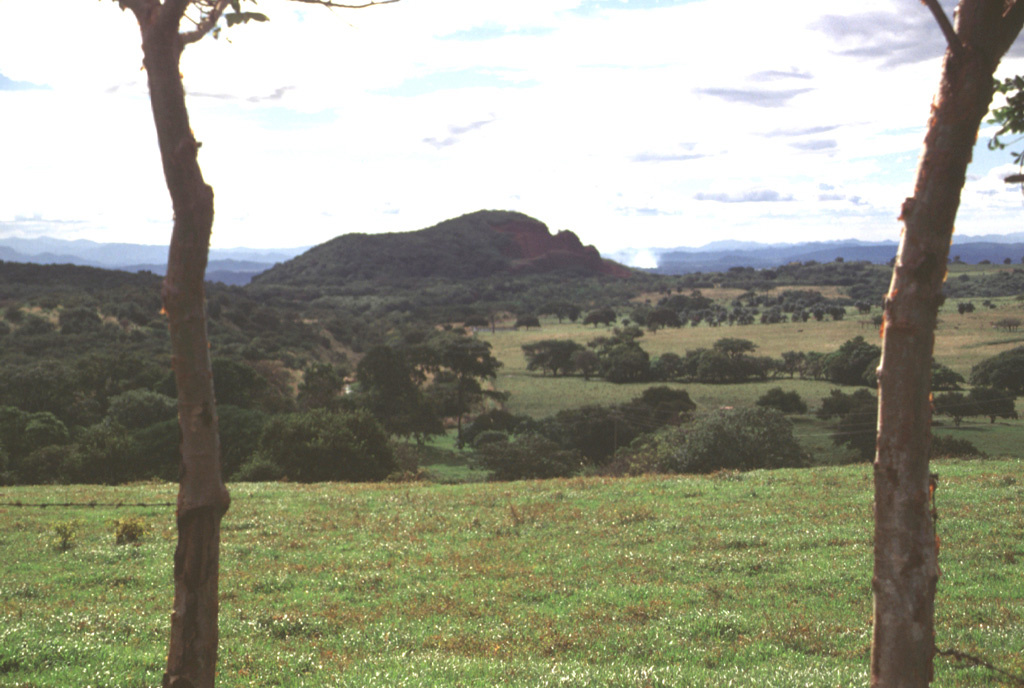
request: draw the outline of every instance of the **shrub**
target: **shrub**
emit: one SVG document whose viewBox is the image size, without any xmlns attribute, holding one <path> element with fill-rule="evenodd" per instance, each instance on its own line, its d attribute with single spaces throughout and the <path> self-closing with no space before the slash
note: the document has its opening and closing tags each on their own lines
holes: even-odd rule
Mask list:
<svg viewBox="0 0 1024 688">
<path fill-rule="evenodd" d="M 475 461 L 481 467 L 491 471 L 491 480 L 499 480 L 544 479 L 558 477 L 567 477 L 579 471 L 583 465 L 583 457 L 578 451 L 561 449 L 557 444 L 540 435 L 529 433 L 517 437 L 511 441 L 506 440 L 488 443 L 478 448 Z"/>
<path fill-rule="evenodd" d="M 829 397 L 823 398 L 821 406 L 816 414 L 820 418 L 825 419 L 836 417 L 839 421 L 834 431 L 832 441 L 837 446 L 844 445 L 855 451 L 862 460 L 869 460 L 874 456 L 877 431 L 878 399 L 866 389 L 859 389 L 848 395 L 837 389 L 832 389 Z"/>
<path fill-rule="evenodd" d="M 880 347 L 866 342 L 862 336 L 857 336 L 841 345 L 837 351 L 827 356 L 824 363 L 824 375 L 827 380 L 844 385 L 859 385 L 872 386 L 874 382 L 874 370 L 877 366 L 881 353 Z"/>
<path fill-rule="evenodd" d="M 505 432 L 494 430 L 487 430 L 476 435 L 473 440 L 472 445 L 475 448 L 479 448 L 485 445 L 492 444 L 499 442 L 508 441 L 509 437 Z"/>
<path fill-rule="evenodd" d="M 130 430 L 141 429 L 163 421 L 173 420 L 177 419 L 177 402 L 174 398 L 146 389 L 133 389 L 110 398 L 107 415 L 111 420 Z"/>
<path fill-rule="evenodd" d="M 333 481 L 369 481 L 382 480 L 396 468 L 384 429 L 367 411 L 335 412 L 319 409 L 307 412 L 286 414 L 273 417 L 266 424 L 261 438 L 259 452 L 280 468 L 289 479 L 304 482 Z"/>
<path fill-rule="evenodd" d="M 462 438 L 463 444 L 474 445 L 477 435 L 490 431 L 495 431 L 505 434 L 520 432 L 525 428 L 530 426 L 534 423 L 529 416 L 521 415 L 515 415 L 502 409 L 491 409 L 479 415 L 467 426 L 463 429 Z"/>
<path fill-rule="evenodd" d="M 765 408 L 773 408 L 785 414 L 802 414 L 807 412 L 807 405 L 802 399 L 796 391 L 785 392 L 781 387 L 776 387 L 768 391 L 756 400 L 756 405 Z"/>
<path fill-rule="evenodd" d="M 132 544 L 138 544 L 148 531 L 144 521 L 138 517 L 128 517 L 121 519 L 115 519 L 113 523 L 115 540 L 115 545 Z"/>
<path fill-rule="evenodd" d="M 773 409 L 748 408 L 720 410 L 699 417 L 691 424 L 668 428 L 642 440 L 624 452 L 625 456 L 619 458 L 627 461 L 630 473 L 655 472 L 707 473 L 719 470 L 749 470 L 763 468 L 797 467 L 809 465 L 809 457 L 793 437 L 793 426 L 781 413 Z"/>
<path fill-rule="evenodd" d="M 984 458 L 986 455 L 982 452 L 972 443 L 968 440 L 944 435 L 933 435 L 931 441 L 929 458 L 955 457 L 962 458 L 969 457 Z"/>
<path fill-rule="evenodd" d="M 285 475 L 283 469 L 264 455 L 257 452 L 241 465 L 232 476 L 232 480 L 242 482 L 268 482 L 281 480 Z"/>
<path fill-rule="evenodd" d="M 52 538 L 51 543 L 53 548 L 58 551 L 63 552 L 70 550 L 75 544 L 81 524 L 78 520 L 60 521 L 54 525 L 52 529 Z"/>
</svg>

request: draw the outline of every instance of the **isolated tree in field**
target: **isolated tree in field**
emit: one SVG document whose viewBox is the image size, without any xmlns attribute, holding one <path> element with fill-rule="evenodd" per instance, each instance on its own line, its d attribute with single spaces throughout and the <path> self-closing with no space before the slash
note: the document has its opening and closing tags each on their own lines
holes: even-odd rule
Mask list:
<svg viewBox="0 0 1024 688">
<path fill-rule="evenodd" d="M 584 350 L 583 345 L 571 340 L 548 339 L 530 344 L 523 345 L 522 349 L 527 361 L 527 369 L 531 371 L 539 369 L 546 374 L 549 370 L 554 377 L 560 374 L 566 375 L 574 371 L 573 354 Z"/>
<path fill-rule="evenodd" d="M 961 0 L 953 28 L 937 0 L 926 0 L 948 40 L 941 78 L 917 171 L 914 194 L 903 203 L 901 217 L 904 228 L 884 309 L 882 358 L 878 371 L 879 405 L 875 475 L 874 615 L 870 671 L 872 687 L 928 686 L 933 676 L 934 638 L 934 601 L 938 572 L 935 530 L 929 505 L 930 379 L 935 329 L 955 218 L 978 130 L 992 100 L 994 71 L 1024 25 L 1024 0 Z"/>
<path fill-rule="evenodd" d="M 512 329 L 517 329 L 521 327 L 528 329 L 532 327 L 540 328 L 541 326 L 539 319 L 536 315 L 522 315 L 522 316 L 517 317 Z"/>
<path fill-rule="evenodd" d="M 613 308 L 609 307 L 602 307 L 589 312 L 584 318 L 583 323 L 585 325 L 593 324 L 595 327 L 599 324 L 603 324 L 609 326 L 617 320 L 617 316 Z"/>
<path fill-rule="evenodd" d="M 120 7 L 132 11 L 140 27 L 143 57 L 162 165 L 173 208 L 173 225 L 166 275 L 161 293 L 163 308 L 168 317 L 181 432 L 181 478 L 177 508 L 178 542 L 174 559 L 175 592 L 167 666 L 162 685 L 166 688 L 203 688 L 214 685 L 218 638 L 217 626 L 220 522 L 231 501 L 221 476 L 218 426 L 206 323 L 204 283 L 214 211 L 212 188 L 204 181 L 198 162 L 198 144 L 190 126 L 180 67 L 182 51 L 214 29 L 228 8 L 227 24 L 266 19 L 262 14 L 241 11 L 239 0 L 118 0 Z M 331 7 L 345 7 L 327 0 L 294 0 Z"/>
<path fill-rule="evenodd" d="M 993 327 L 999 330 L 1004 330 L 1008 332 L 1016 332 L 1021 327 L 1022 321 L 1018 318 L 1003 318 L 993 322 Z"/>
</svg>

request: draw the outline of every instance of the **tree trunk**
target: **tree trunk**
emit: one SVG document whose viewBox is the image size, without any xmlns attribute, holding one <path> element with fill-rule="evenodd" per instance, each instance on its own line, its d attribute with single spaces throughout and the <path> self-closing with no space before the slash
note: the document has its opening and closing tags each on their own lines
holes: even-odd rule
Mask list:
<svg viewBox="0 0 1024 688">
<path fill-rule="evenodd" d="M 142 33 L 144 61 L 165 178 L 173 202 L 174 220 L 167 270 L 161 293 L 164 309 L 169 319 L 173 367 L 177 386 L 181 452 L 180 483 L 177 506 L 178 542 L 174 557 L 175 592 L 168 659 L 162 685 L 166 688 L 213 687 L 218 646 L 218 586 L 220 522 L 231 501 L 221 475 L 218 429 L 206 325 L 204 283 L 213 218 L 213 190 L 204 182 L 197 160 L 197 144 L 190 128 L 179 67 L 183 44 L 177 28 L 186 4 L 167 2 L 160 6 L 145 5 L 150 11 L 136 11 Z"/>
<path fill-rule="evenodd" d="M 932 681 L 934 646 L 934 597 L 938 575 L 936 534 L 929 507 L 930 377 L 936 321 L 956 213 L 980 122 L 987 112 L 993 92 L 993 75 L 999 60 L 1019 33 L 1022 16 L 1020 2 L 1003 16 L 1003 0 L 965 0 L 960 4 L 956 32 L 962 45 L 952 44 L 944 59 L 941 80 L 918 167 L 914 195 L 902 204 L 903 234 L 884 308 L 882 361 L 878 371 L 879 403 L 877 451 L 874 467 L 875 485 L 874 612 L 871 664 L 871 685 L 885 688 L 926 686 Z"/>
</svg>

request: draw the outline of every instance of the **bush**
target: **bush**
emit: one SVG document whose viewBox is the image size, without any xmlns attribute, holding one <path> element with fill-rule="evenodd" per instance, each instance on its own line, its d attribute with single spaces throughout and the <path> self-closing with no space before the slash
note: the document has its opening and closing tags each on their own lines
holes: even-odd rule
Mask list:
<svg viewBox="0 0 1024 688">
<path fill-rule="evenodd" d="M 239 467 L 232 476 L 232 480 L 242 482 L 269 482 L 281 480 L 285 475 L 283 469 L 264 455 L 257 452 Z"/>
<path fill-rule="evenodd" d="M 65 552 L 71 549 L 75 544 L 81 524 L 78 520 L 60 521 L 53 526 L 51 544 L 54 549 L 61 552 Z"/>
<path fill-rule="evenodd" d="M 1018 395 L 1024 393 L 1024 347 L 1017 347 L 988 358 L 973 366 L 970 376 L 971 385 L 990 387 L 1008 391 Z"/>
<path fill-rule="evenodd" d="M 334 412 L 319 409 L 307 412 L 286 414 L 273 417 L 266 423 L 260 442 L 259 451 L 265 458 L 278 466 L 289 479 L 301 482 L 340 481 L 381 481 L 395 469 L 394 458 L 385 433 L 380 424 L 366 411 Z"/>
<path fill-rule="evenodd" d="M 503 480 L 542 479 L 571 476 L 583 467 L 583 457 L 578 451 L 561 449 L 557 444 L 540 435 L 529 433 L 517 437 L 511 441 L 507 440 L 487 443 L 478 448 L 475 461 L 481 467 L 491 471 L 491 480 Z"/>
<path fill-rule="evenodd" d="M 495 430 L 487 430 L 476 435 L 473 440 L 472 445 L 475 448 L 479 448 L 486 445 L 501 442 L 508 441 L 509 437 L 507 433 Z"/>
<path fill-rule="evenodd" d="M 769 390 L 756 401 L 756 405 L 765 408 L 772 408 L 786 414 L 803 414 L 807 412 L 807 405 L 802 399 L 796 391 L 785 392 L 780 386 Z"/>
<path fill-rule="evenodd" d="M 630 473 L 655 472 L 704 473 L 720 470 L 750 470 L 764 468 L 799 467 L 809 465 L 809 457 L 793 437 L 793 426 L 781 413 L 773 409 L 747 408 L 716 411 L 698 418 L 691 424 L 668 428 L 642 440 L 624 452 L 621 458 L 628 464 Z"/>
<path fill-rule="evenodd" d="M 871 386 L 875 385 L 874 371 L 877 366 L 881 353 L 880 347 L 866 342 L 862 336 L 857 336 L 841 345 L 837 351 L 827 356 L 824 363 L 824 375 L 827 380 L 844 385 L 856 385 Z"/>
<path fill-rule="evenodd" d="M 944 435 L 933 435 L 931 439 L 930 452 L 929 454 L 930 458 L 940 458 L 949 457 L 964 458 L 968 457 L 983 458 L 987 456 L 968 440 Z"/>
<path fill-rule="evenodd" d="M 176 420 L 178 411 L 176 399 L 147 389 L 133 389 L 110 398 L 107 415 L 111 420 L 130 430 L 141 429 L 163 421 Z"/>
<path fill-rule="evenodd" d="M 522 415 L 515 415 L 502 409 L 491 409 L 479 415 L 467 426 L 463 428 L 462 437 L 462 444 L 475 445 L 475 439 L 479 434 L 490 431 L 495 431 L 505 434 L 520 432 L 534 424 L 533 420 L 528 416 Z"/>
<path fill-rule="evenodd" d="M 839 421 L 833 432 L 833 445 L 844 445 L 855 451 L 862 460 L 871 460 L 875 453 L 877 429 L 878 399 L 866 389 L 859 389 L 848 395 L 837 389 L 832 389 L 829 397 L 823 398 L 821 406 L 815 415 L 822 419 L 836 417 Z"/>
<path fill-rule="evenodd" d="M 140 517 L 129 517 L 121 519 L 115 519 L 113 523 L 115 539 L 115 545 L 132 544 L 138 544 L 148 531 L 145 522 Z"/>
</svg>

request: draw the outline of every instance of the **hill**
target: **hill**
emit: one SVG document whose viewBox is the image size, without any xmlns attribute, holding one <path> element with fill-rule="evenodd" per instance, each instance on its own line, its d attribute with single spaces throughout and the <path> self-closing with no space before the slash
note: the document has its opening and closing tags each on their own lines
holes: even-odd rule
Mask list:
<svg viewBox="0 0 1024 688">
<path fill-rule="evenodd" d="M 375 285 L 405 285 L 420 280 L 466 281 L 506 274 L 515 275 L 557 272 L 588 276 L 628 277 L 633 272 L 619 264 L 603 259 L 594 246 L 584 246 L 574 233 L 565 229 L 553 235 L 542 222 L 521 213 L 508 211 L 477 211 L 421 230 L 397 233 L 373 234 L 356 233 L 341 235 L 255 277 L 253 281 L 257 285 L 336 286 L 371 280 Z"/>
</svg>

